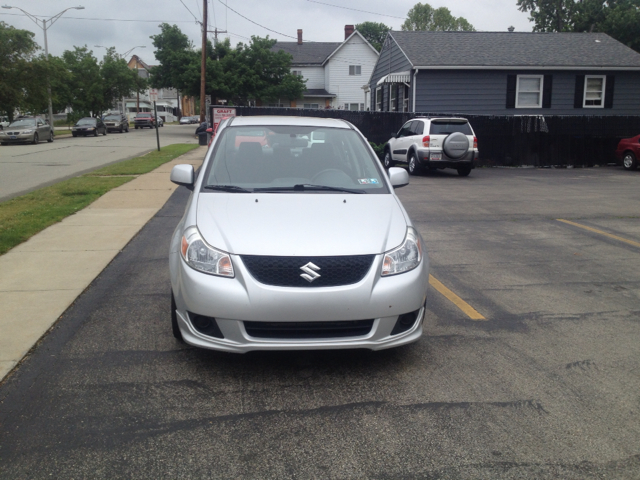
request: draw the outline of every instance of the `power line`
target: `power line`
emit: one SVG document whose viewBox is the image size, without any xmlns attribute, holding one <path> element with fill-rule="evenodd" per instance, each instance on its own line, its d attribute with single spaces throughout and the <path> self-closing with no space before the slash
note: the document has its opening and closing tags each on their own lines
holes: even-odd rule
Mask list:
<svg viewBox="0 0 640 480">
<path fill-rule="evenodd" d="M 403 17 L 399 17 L 386 14 L 384 14 L 362 10 L 352 8 L 339 5 L 336 5 L 322 2 L 315 0 L 306 0 L 312 3 L 317 3 L 322 5 L 331 6 L 336 8 L 340 8 L 359 12 L 366 13 L 398 19 L 405 20 L 405 18 Z"/>
<path fill-rule="evenodd" d="M 187 23 L 192 24 L 192 21 L 186 21 L 164 20 L 151 20 L 129 19 L 98 18 L 74 17 L 66 16 L 61 18 L 61 20 L 74 19 L 78 20 L 101 21 L 133 22 L 148 23 Z M 23 14 L 0 13 L 0 15 L 22 16 L 25 17 L 27 16 Z M 34 17 L 45 18 L 49 18 L 41 15 L 34 15 Z"/>
<path fill-rule="evenodd" d="M 194 18 L 196 22 L 199 22 L 199 20 L 191 11 L 183 1 L 184 0 L 180 0 L 180 1 L 183 5 L 189 12 Z"/>
<path fill-rule="evenodd" d="M 298 38 L 289 35 L 278 32 L 256 22 L 241 14 L 227 5 L 225 5 L 227 9 L 232 11 L 241 17 L 250 22 L 260 27 L 277 34 L 280 35 L 290 38 L 294 39 Z M 219 0 L 219 2 L 225 4 L 220 0 Z"/>
</svg>

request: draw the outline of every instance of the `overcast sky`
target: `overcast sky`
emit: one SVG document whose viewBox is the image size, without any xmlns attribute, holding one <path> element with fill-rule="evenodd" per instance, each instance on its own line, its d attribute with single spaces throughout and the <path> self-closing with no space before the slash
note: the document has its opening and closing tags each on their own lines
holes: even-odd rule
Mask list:
<svg viewBox="0 0 640 480">
<path fill-rule="evenodd" d="M 69 10 L 47 31 L 49 52 L 57 56 L 74 46 L 87 46 L 101 59 L 105 49 L 94 45 L 114 46 L 120 55 L 137 46 L 129 56 L 136 53 L 148 64 L 155 64 L 154 50 L 150 36 L 159 33 L 158 25 L 164 22 L 177 25 L 197 46 L 201 44 L 200 27 L 195 21 L 202 19 L 202 0 L 78 0 L 12 0 L 0 0 L 3 5 L 17 6 L 41 19 L 49 18 L 69 7 L 83 5 L 85 10 Z M 368 21 L 381 22 L 399 31 L 408 11 L 418 2 L 414 0 L 218 0 L 209 0 L 209 30 L 227 30 L 227 34 L 219 34 L 219 38 L 230 37 L 232 44 L 247 42 L 252 35 L 274 38 L 283 41 L 291 41 L 296 38 L 297 29 L 303 29 L 303 40 L 336 42 L 344 40 L 344 26 Z M 514 26 L 517 31 L 531 31 L 532 27 L 527 15 L 516 8 L 516 0 L 431 0 L 426 2 L 435 8 L 446 5 L 455 17 L 464 16 L 478 31 L 506 31 L 509 26 Z M 44 49 L 43 30 L 18 10 L 0 9 L 0 20 L 14 27 L 33 31 L 37 42 Z"/>
</svg>

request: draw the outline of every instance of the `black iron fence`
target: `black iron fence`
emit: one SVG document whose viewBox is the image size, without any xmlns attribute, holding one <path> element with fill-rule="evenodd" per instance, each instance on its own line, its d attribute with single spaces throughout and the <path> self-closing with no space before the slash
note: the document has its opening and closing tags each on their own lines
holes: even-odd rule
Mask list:
<svg viewBox="0 0 640 480">
<path fill-rule="evenodd" d="M 601 165 L 616 162 L 614 152 L 619 140 L 640 134 L 640 116 L 500 116 L 478 115 L 454 115 L 467 117 L 477 135 L 480 152 L 481 165 L 504 166 L 531 165 L 539 166 L 564 165 L 586 166 Z M 322 110 L 264 107 L 235 107 L 239 116 L 269 115 L 309 116 L 327 118 L 339 118 L 351 122 L 372 142 L 378 144 L 384 143 L 408 120 L 417 116 L 452 116 L 452 114 L 385 112 L 336 110 L 332 109 Z"/>
</svg>

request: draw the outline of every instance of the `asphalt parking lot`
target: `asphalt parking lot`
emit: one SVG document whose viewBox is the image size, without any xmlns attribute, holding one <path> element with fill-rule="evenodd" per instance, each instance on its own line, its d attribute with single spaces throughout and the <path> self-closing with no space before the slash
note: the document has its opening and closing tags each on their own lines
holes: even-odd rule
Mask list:
<svg viewBox="0 0 640 480">
<path fill-rule="evenodd" d="M 354 351 L 224 354 L 194 349 L 175 342 L 169 325 L 169 281 L 167 255 L 169 238 L 183 211 L 189 193 L 182 188 L 89 287 L 17 370 L 0 387 L 0 478 L 458 478 L 640 478 L 640 173 L 612 167 L 587 169 L 478 169 L 465 179 L 448 170 L 411 178 L 411 184 L 397 192 L 428 246 L 433 276 L 423 339 L 413 345 L 381 352 Z"/>
</svg>

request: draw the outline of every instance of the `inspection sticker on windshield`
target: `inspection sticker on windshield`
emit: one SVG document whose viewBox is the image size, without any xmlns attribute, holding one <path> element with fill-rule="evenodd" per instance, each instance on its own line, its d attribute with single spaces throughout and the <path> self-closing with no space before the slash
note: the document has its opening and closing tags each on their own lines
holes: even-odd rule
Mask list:
<svg viewBox="0 0 640 480">
<path fill-rule="evenodd" d="M 375 178 L 367 178 L 363 179 L 358 179 L 358 183 L 361 184 L 378 184 L 379 182 L 379 180 Z"/>
</svg>

